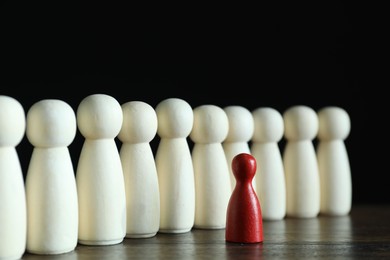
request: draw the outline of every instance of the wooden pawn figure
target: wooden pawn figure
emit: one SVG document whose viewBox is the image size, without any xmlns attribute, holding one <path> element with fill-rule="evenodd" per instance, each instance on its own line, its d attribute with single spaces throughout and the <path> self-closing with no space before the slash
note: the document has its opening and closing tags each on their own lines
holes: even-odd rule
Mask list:
<svg viewBox="0 0 390 260">
<path fill-rule="evenodd" d="M 229 124 L 227 116 L 223 109 L 214 105 L 202 105 L 194 108 L 194 125 L 190 137 L 194 143 L 192 154 L 193 166 L 194 164 L 196 202 L 195 219 L 194 227 L 205 229 L 221 229 L 226 227 L 226 212 L 228 203 L 231 193 L 231 187 L 229 167 L 225 155 L 222 144 L 228 133 Z"/>
<path fill-rule="evenodd" d="M 225 238 L 227 242 L 244 243 L 259 243 L 263 242 L 263 227 L 261 206 L 256 193 L 252 185 L 254 176 L 256 172 L 257 164 L 255 157 L 246 153 L 240 153 L 233 158 L 232 165 L 233 172 L 236 179 L 236 184 L 229 200 L 226 218 L 226 223 Z"/>
<path fill-rule="evenodd" d="M 131 238 L 146 238 L 154 236 L 158 232 L 160 217 L 160 202 L 157 172 L 153 153 L 149 143 L 155 137 L 157 130 L 157 116 L 154 109 L 147 103 L 140 101 L 133 101 L 122 104 L 123 118 L 123 124 L 120 132 L 118 136 L 122 143 L 120 154 L 123 170 L 125 184 L 127 212 L 126 216 L 127 220 L 126 227 L 126 237 Z"/>
<path fill-rule="evenodd" d="M 310 107 L 303 105 L 297 105 L 289 108 L 283 114 L 285 129 L 285 137 L 287 141 L 285 147 L 283 157 L 284 167 L 286 179 L 286 193 L 287 197 L 286 206 L 286 215 L 299 218 L 309 218 L 318 216 L 320 208 L 320 191 L 319 172 L 315 149 L 312 141 L 316 137 L 318 130 L 318 118 L 316 112 Z"/>
<path fill-rule="evenodd" d="M 81 133 L 85 138 L 80 155 L 76 172 L 76 176 L 79 204 L 79 225 L 78 240 L 80 244 L 89 245 L 109 245 L 121 243 L 126 235 L 126 200 L 124 179 L 122 166 L 118 149 L 116 145 L 115 138 L 121 130 L 123 119 L 123 114 L 121 106 L 117 100 L 111 96 L 104 94 L 93 94 L 84 98 L 80 103 L 77 110 L 77 119 L 78 127 Z"/>
<path fill-rule="evenodd" d="M 352 188 L 351 171 L 347 152 L 344 141 L 349 135 L 351 127 L 350 118 L 347 112 L 343 108 L 332 106 L 321 108 L 317 113 L 319 120 L 319 129 L 317 137 L 319 141 L 317 148 L 317 157 L 319 166 L 321 198 L 320 213 L 335 216 L 340 216 L 349 214 L 352 204 Z"/>
<path fill-rule="evenodd" d="M 26 248 L 27 217 L 26 208 L 25 188 L 22 169 L 16 147 L 21 141 L 25 134 L 26 123 L 25 112 L 22 105 L 17 100 L 10 96 L 0 95 L 0 259 L 20 259 L 24 253 Z"/>
<path fill-rule="evenodd" d="M 232 169 L 231 165 L 233 157 L 236 155 L 243 152 L 246 153 L 251 153 L 250 148 L 248 143 L 251 139 L 253 135 L 254 131 L 254 122 L 253 117 L 251 113 L 247 108 L 240 106 L 228 106 L 224 108 L 224 110 L 228 118 L 229 124 L 228 133 L 225 139 L 222 144 L 224 149 L 229 168 L 231 185 L 231 190 L 233 190 L 235 186 L 236 181 Z M 256 177 L 254 176 L 252 185 L 256 191 Z"/>
<path fill-rule="evenodd" d="M 195 197 L 194 172 L 189 145 L 187 139 L 193 126 L 193 110 L 189 103 L 182 99 L 178 98 L 168 98 L 160 102 L 155 109 L 158 120 L 158 127 L 157 132 L 160 138 L 155 159 L 157 170 L 159 184 L 160 198 L 160 223 L 159 232 L 166 233 L 182 233 L 189 232 L 192 228 L 194 224 L 195 210 Z"/>
<path fill-rule="evenodd" d="M 270 107 L 260 107 L 252 111 L 252 113 L 254 120 L 255 129 L 252 140 L 251 150 L 252 154 L 256 159 L 257 163 L 260 167 L 257 167 L 256 176 L 257 192 L 261 204 L 263 220 L 280 220 L 284 218 L 286 214 L 286 191 L 285 174 L 283 164 L 282 156 L 279 148 L 278 143 L 282 138 L 284 134 L 284 124 L 282 115 L 275 109 Z"/>
<path fill-rule="evenodd" d="M 69 252 L 74 250 L 77 244 L 78 230 L 78 207 L 77 190 L 74 170 L 68 147 L 73 141 L 77 130 L 75 113 L 72 107 L 64 101 L 56 99 L 44 99 L 33 104 L 27 114 L 27 139 L 34 146 L 26 177 L 26 189 L 28 224 L 27 241 L 27 251 L 36 254 L 60 254 Z"/>
</svg>

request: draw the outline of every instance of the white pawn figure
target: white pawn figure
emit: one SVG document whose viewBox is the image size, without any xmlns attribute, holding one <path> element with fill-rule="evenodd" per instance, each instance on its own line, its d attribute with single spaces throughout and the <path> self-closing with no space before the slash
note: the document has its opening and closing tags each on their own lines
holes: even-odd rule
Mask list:
<svg viewBox="0 0 390 260">
<path fill-rule="evenodd" d="M 75 114 L 71 106 L 62 100 L 54 99 L 44 99 L 32 105 L 27 114 L 27 123 L 26 134 L 29 141 L 34 146 L 26 177 L 26 189 L 28 224 L 27 239 L 27 251 L 36 254 L 60 254 L 69 252 L 74 250 L 77 244 L 78 228 L 78 210 L 77 191 L 74 170 L 68 147 L 74 140 L 77 128 Z"/>
<path fill-rule="evenodd" d="M 126 235 L 126 199 L 123 172 L 118 149 L 116 145 L 115 138 L 119 133 L 122 127 L 123 117 L 121 106 L 117 100 L 110 96 L 105 94 L 93 94 L 84 98 L 79 105 L 77 111 L 77 121 L 80 132 L 85 138 L 79 158 L 76 174 L 79 204 L 79 231 L 78 240 L 80 244 L 89 245 L 109 245 L 121 243 Z"/>
<path fill-rule="evenodd" d="M 339 107 L 330 106 L 323 108 L 317 112 L 319 123 L 317 154 L 319 168 L 321 193 L 321 198 L 320 213 L 328 215 L 340 216 L 349 214 L 352 204 L 352 185 L 350 165 L 348 156 L 344 141 L 350 133 L 351 126 L 349 116 L 345 110 Z"/>
<path fill-rule="evenodd" d="M 286 212 L 287 216 L 302 218 L 309 218 L 318 216 L 320 208 L 320 193 L 319 172 L 315 149 L 312 140 L 316 137 L 318 130 L 318 118 L 316 112 L 310 107 L 302 105 L 299 105 L 288 108 L 283 114 L 285 129 L 286 146 L 285 147 L 283 157 L 286 182 L 287 207 Z"/>
<path fill-rule="evenodd" d="M 22 170 L 18 155 L 15 147 L 20 143 L 24 136 L 26 124 L 25 112 L 21 104 L 15 99 L 8 96 L 0 95 L 0 259 L 20 259 L 24 253 L 26 248 L 27 217 L 26 208 L 25 188 Z"/>
<path fill-rule="evenodd" d="M 229 125 L 227 137 L 225 139 L 222 144 L 226 157 L 230 174 L 231 188 L 232 192 L 236 184 L 236 180 L 232 170 L 232 166 L 231 164 L 234 157 L 240 153 L 246 153 L 250 154 L 250 148 L 248 143 L 251 139 L 253 135 L 254 131 L 254 122 L 253 117 L 250 111 L 244 107 L 240 106 L 226 106 L 224 110 L 228 118 Z M 252 183 L 254 190 L 256 190 L 256 177 L 254 177 Z"/>
<path fill-rule="evenodd" d="M 254 119 L 254 128 L 255 128 L 252 141 L 251 151 L 256 160 L 258 165 L 256 174 L 257 194 L 258 194 L 262 210 L 262 216 L 264 220 L 280 220 L 284 218 L 286 214 L 286 192 L 285 175 L 282 157 L 278 144 L 278 142 L 282 139 L 284 132 L 283 116 L 276 110 L 270 107 L 261 107 L 251 111 Z"/>
<path fill-rule="evenodd" d="M 222 108 L 214 105 L 202 105 L 194 108 L 194 125 L 190 137 L 194 143 L 192 154 L 195 178 L 196 206 L 194 227 L 205 229 L 221 229 L 226 227 L 226 216 L 228 203 L 232 192 L 231 185 L 229 168 L 223 148 L 222 144 L 228 133 L 229 123 L 227 115 Z"/>
<path fill-rule="evenodd" d="M 125 183 L 127 211 L 126 237 L 131 238 L 146 238 L 154 236 L 159 231 L 160 211 L 160 202 L 157 172 L 153 153 L 149 142 L 155 137 L 157 130 L 157 116 L 154 109 L 149 104 L 139 101 L 133 101 L 122 104 L 123 117 L 123 124 L 118 137 L 122 142 L 120 153 Z"/>
<path fill-rule="evenodd" d="M 187 140 L 193 126 L 193 111 L 191 106 L 184 100 L 177 98 L 169 98 L 162 101 L 157 105 L 155 110 L 157 114 L 158 122 L 158 128 L 157 132 L 160 138 L 155 159 L 158 174 L 160 197 L 160 225 L 159 232 L 168 233 L 182 233 L 190 231 L 193 227 L 195 214 L 195 197 L 194 172 L 190 150 Z"/>
</svg>

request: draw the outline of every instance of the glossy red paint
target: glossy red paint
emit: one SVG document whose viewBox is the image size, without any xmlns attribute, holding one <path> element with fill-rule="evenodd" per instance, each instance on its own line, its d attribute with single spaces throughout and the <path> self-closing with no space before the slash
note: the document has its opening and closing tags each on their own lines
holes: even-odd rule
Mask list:
<svg viewBox="0 0 390 260">
<path fill-rule="evenodd" d="M 240 153 L 233 158 L 232 163 L 232 167 L 233 173 L 236 179 L 236 185 L 230 198 L 227 210 L 226 225 L 225 238 L 227 242 L 244 243 L 259 243 L 263 242 L 263 228 L 262 215 L 260 203 L 252 185 L 252 180 L 255 176 L 257 165 L 255 158 L 251 155 L 246 153 Z"/>
</svg>

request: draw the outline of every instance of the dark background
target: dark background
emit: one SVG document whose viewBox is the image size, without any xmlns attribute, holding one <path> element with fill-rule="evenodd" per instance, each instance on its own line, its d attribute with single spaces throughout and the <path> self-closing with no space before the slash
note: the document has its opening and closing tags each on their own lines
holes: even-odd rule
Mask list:
<svg viewBox="0 0 390 260">
<path fill-rule="evenodd" d="M 351 163 L 354 203 L 388 203 L 383 181 L 379 181 L 383 173 L 371 172 L 368 179 L 362 152 L 364 144 L 363 125 L 369 114 L 362 104 L 363 95 L 357 70 L 356 45 L 352 40 L 357 31 L 351 14 L 355 11 L 341 2 L 331 3 L 294 3 L 253 6 L 222 5 L 217 7 L 205 6 L 156 6 L 144 8 L 133 6 L 128 7 L 111 4 L 52 4 L 20 3 L 11 1 L 1 4 L 0 15 L 1 51 L 0 94 L 12 96 L 20 101 L 27 112 L 32 104 L 42 99 L 55 98 L 65 100 L 76 110 L 80 101 L 89 94 L 104 93 L 113 96 L 121 103 L 134 100 L 145 101 L 154 107 L 163 99 L 173 97 L 183 98 L 194 107 L 207 103 L 223 107 L 229 105 L 241 105 L 251 110 L 261 106 L 270 106 L 282 112 L 290 106 L 300 104 L 307 105 L 316 110 L 329 105 L 340 106 L 348 112 L 351 118 L 351 133 L 345 141 Z M 26 172 L 33 147 L 24 138 L 17 148 L 24 172 Z M 79 131 L 69 148 L 76 167 L 83 140 Z M 155 152 L 158 142 L 157 135 L 151 144 Z M 283 139 L 280 143 L 281 150 L 284 146 Z"/>
</svg>

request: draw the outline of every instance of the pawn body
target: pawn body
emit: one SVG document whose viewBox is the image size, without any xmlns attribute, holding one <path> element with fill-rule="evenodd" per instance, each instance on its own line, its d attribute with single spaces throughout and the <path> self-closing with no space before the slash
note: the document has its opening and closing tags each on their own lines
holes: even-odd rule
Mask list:
<svg viewBox="0 0 390 260">
<path fill-rule="evenodd" d="M 160 102 L 155 109 L 158 117 L 158 128 L 157 132 L 160 137 L 155 160 L 157 169 L 160 195 L 160 223 L 159 232 L 166 233 L 182 233 L 189 232 L 192 228 L 194 224 L 195 210 L 195 200 L 194 171 L 189 146 L 187 140 L 193 126 L 193 111 L 190 105 L 184 100 L 176 98 L 169 98 Z"/>
<path fill-rule="evenodd" d="M 80 244 L 91 245 L 109 245 L 121 243 L 126 235 L 126 199 L 123 172 L 119 153 L 114 139 L 118 134 L 121 128 L 123 120 L 123 115 L 121 107 L 117 100 L 108 95 L 102 94 L 94 94 L 84 98 L 79 105 L 77 111 L 77 121 L 80 132 L 85 138 L 79 158 L 76 175 L 79 207 L 79 225 L 78 240 Z"/>
<path fill-rule="evenodd" d="M 286 214 L 291 217 L 306 218 L 316 217 L 320 209 L 320 191 L 319 172 L 315 149 L 312 141 L 318 133 L 318 118 L 316 113 L 312 108 L 301 105 L 291 107 L 283 113 L 285 129 L 285 137 L 287 140 L 283 156 L 284 167 L 286 179 L 286 183 L 287 205 Z"/>
<path fill-rule="evenodd" d="M 280 220 L 284 218 L 286 214 L 286 192 L 285 175 L 281 153 L 279 149 L 278 143 L 284 135 L 284 127 L 282 115 L 275 109 L 268 107 L 261 107 L 252 112 L 255 123 L 255 131 L 252 140 L 251 152 L 260 167 L 257 167 L 256 175 L 255 175 L 257 187 L 256 191 L 259 197 L 262 209 L 263 220 Z"/>
<path fill-rule="evenodd" d="M 351 171 L 347 152 L 344 141 L 350 133 L 350 117 L 344 109 L 337 107 L 326 107 L 318 111 L 319 125 L 317 155 L 319 169 L 321 189 L 321 198 L 320 213 L 335 216 L 340 216 L 349 214 L 352 204 L 352 188 Z"/>
<path fill-rule="evenodd" d="M 196 206 L 194 227 L 205 229 L 218 229 L 225 228 L 226 222 L 226 211 L 231 192 L 230 173 L 226 158 L 222 144 L 227 135 L 229 126 L 227 116 L 223 109 L 214 105 L 203 105 L 194 109 L 194 125 L 190 137 L 194 141 L 194 146 L 192 152 L 192 159 L 194 167 L 196 198 Z"/>
<path fill-rule="evenodd" d="M 263 227 L 261 207 L 257 196 L 252 186 L 252 181 L 256 171 L 256 160 L 251 154 L 242 153 L 235 156 L 232 163 L 233 172 L 236 179 L 236 184 L 229 200 L 227 211 L 226 222 L 225 238 L 227 242 L 244 243 L 259 243 L 263 242 Z"/>
<path fill-rule="evenodd" d="M 153 154 L 149 142 L 153 139 L 156 134 L 157 128 L 157 117 L 153 108 L 146 103 L 139 101 L 131 101 L 122 105 L 122 109 L 124 117 L 122 127 L 118 137 L 122 142 L 120 154 L 123 170 L 125 184 L 127 212 L 126 217 L 127 221 L 126 226 L 126 237 L 131 238 L 146 238 L 154 236 L 159 231 L 160 211 L 160 202 L 157 172 Z"/>
<path fill-rule="evenodd" d="M 29 110 L 27 116 L 27 136 L 30 143 L 34 146 L 26 177 L 26 191 L 28 215 L 27 251 L 36 254 L 59 254 L 69 252 L 75 249 L 77 243 L 78 221 L 78 210 L 77 191 L 74 171 L 68 147 L 72 142 L 76 133 L 76 118 L 73 110 L 68 104 L 61 100 L 47 99 L 35 103 Z"/>
<path fill-rule="evenodd" d="M 240 106 L 230 106 L 223 108 L 228 118 L 229 124 L 227 137 L 224 140 L 222 144 L 224 149 L 229 168 L 231 186 L 231 190 L 233 190 L 235 186 L 235 178 L 232 169 L 231 164 L 234 157 L 235 156 L 240 153 L 251 153 L 250 148 L 248 143 L 251 139 L 253 135 L 254 131 L 254 123 L 253 118 L 251 112 L 244 107 Z M 256 191 L 256 182 L 254 177 L 252 185 Z"/>
<path fill-rule="evenodd" d="M 24 253 L 26 248 L 27 217 L 26 208 L 25 188 L 24 183 L 22 170 L 18 154 L 17 155 L 16 147 L 21 141 L 25 133 L 26 120 L 24 110 L 21 104 L 15 99 L 11 97 L 0 95 L 0 259 L 20 259 Z"/>
</svg>

